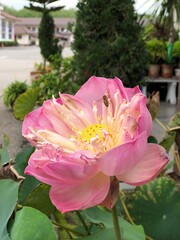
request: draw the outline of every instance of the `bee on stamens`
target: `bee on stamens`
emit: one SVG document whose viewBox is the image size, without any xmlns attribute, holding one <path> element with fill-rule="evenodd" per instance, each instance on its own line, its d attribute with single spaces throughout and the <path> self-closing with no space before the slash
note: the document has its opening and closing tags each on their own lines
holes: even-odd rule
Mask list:
<svg viewBox="0 0 180 240">
<path fill-rule="evenodd" d="M 110 106 L 109 105 L 109 102 L 107 96 L 105 94 L 102 99 L 103 99 L 103 102 L 106 107 Z"/>
</svg>

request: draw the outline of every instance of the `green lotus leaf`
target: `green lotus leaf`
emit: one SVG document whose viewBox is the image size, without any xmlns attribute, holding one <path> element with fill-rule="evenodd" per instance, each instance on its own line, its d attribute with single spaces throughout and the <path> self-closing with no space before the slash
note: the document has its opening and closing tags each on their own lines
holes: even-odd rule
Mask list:
<svg viewBox="0 0 180 240">
<path fill-rule="evenodd" d="M 180 192 L 177 191 L 176 186 L 174 180 L 167 177 L 158 178 L 151 182 L 136 189 L 134 193 L 129 196 L 127 205 L 130 213 L 134 220 L 136 224 L 140 224 L 143 225 L 146 234 L 156 240 L 168 240 L 172 239 L 175 240 L 179 240 L 180 238 L 179 224 L 180 218 Z"/>
</svg>

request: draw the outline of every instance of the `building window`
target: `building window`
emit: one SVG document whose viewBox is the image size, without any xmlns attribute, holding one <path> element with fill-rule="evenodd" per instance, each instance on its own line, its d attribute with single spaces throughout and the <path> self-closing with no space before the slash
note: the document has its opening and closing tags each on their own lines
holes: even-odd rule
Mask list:
<svg viewBox="0 0 180 240">
<path fill-rule="evenodd" d="M 4 19 L 3 18 L 1 22 L 2 26 L 1 24 L 2 34 L 1 35 L 2 39 L 5 39 L 6 37 L 6 23 Z"/>
<path fill-rule="evenodd" d="M 32 27 L 32 31 L 35 32 L 36 32 L 36 27 Z"/>
<path fill-rule="evenodd" d="M 22 39 L 22 35 L 18 35 L 17 37 L 18 39 Z"/>
<path fill-rule="evenodd" d="M 12 23 L 10 21 L 8 24 L 8 31 L 9 39 L 12 39 Z"/>
</svg>

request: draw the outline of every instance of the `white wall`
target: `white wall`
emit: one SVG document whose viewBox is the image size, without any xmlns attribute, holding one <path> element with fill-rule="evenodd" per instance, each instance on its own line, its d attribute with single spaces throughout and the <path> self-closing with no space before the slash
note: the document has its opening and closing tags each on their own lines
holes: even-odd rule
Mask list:
<svg viewBox="0 0 180 240">
<path fill-rule="evenodd" d="M 0 15 L 0 41 L 12 41 L 16 40 L 14 38 L 14 23 L 10 21 L 9 20 L 4 18 L 4 17 Z M 3 39 L 2 36 L 2 21 L 5 21 L 5 36 Z M 12 27 L 11 36 L 9 36 L 9 25 L 10 23 Z"/>
<path fill-rule="evenodd" d="M 24 35 L 20 35 L 21 37 L 22 38 L 17 37 L 20 36 L 18 34 L 16 37 L 16 42 L 17 40 L 18 44 L 23 45 L 29 45 L 30 44 L 29 35 L 27 34 L 22 34 Z"/>
</svg>

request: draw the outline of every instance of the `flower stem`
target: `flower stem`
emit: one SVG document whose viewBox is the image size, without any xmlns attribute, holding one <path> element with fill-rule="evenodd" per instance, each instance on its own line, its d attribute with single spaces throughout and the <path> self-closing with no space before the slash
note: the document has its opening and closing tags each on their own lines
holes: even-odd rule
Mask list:
<svg viewBox="0 0 180 240">
<path fill-rule="evenodd" d="M 56 221 L 52 220 L 51 221 L 54 225 L 60 227 L 58 228 L 63 228 L 64 230 L 69 231 L 73 233 L 79 235 L 77 236 L 81 236 L 84 237 L 85 235 L 79 232 L 74 229 L 69 227 L 64 224 L 57 223 Z"/>
<path fill-rule="evenodd" d="M 82 223 L 88 235 L 90 235 L 90 231 L 84 219 L 81 215 L 80 212 L 76 211 L 76 213 L 79 219 Z"/>
<path fill-rule="evenodd" d="M 115 204 L 111 211 L 112 213 L 113 222 L 115 233 L 115 240 L 122 240 L 121 235 L 120 228 L 119 224 L 117 211 L 116 204 Z"/>
<path fill-rule="evenodd" d="M 134 225 L 134 221 L 132 219 L 126 206 L 122 196 L 124 194 L 121 190 L 119 194 L 119 199 L 121 203 L 127 218 L 132 225 Z"/>
<path fill-rule="evenodd" d="M 163 130 L 164 128 L 164 131 L 167 131 L 167 129 L 165 125 L 157 118 L 153 119 L 155 120 L 157 124 L 160 124 L 158 125 L 162 127 Z"/>
</svg>

